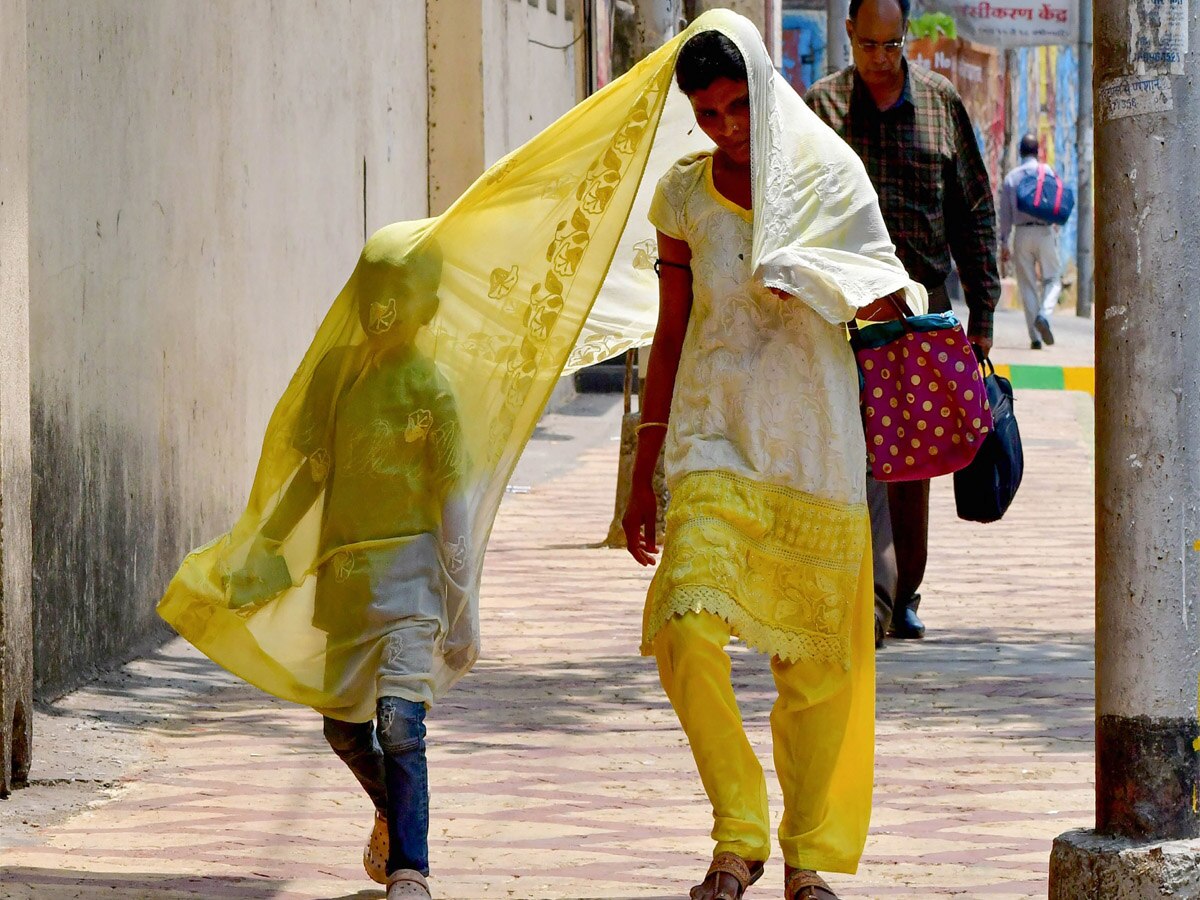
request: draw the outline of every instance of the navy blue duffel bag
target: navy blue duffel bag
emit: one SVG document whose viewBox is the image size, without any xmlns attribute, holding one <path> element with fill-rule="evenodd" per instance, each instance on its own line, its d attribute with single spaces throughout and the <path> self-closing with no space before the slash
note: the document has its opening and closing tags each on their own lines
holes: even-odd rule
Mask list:
<svg viewBox="0 0 1200 900">
<path fill-rule="evenodd" d="M 1047 223 L 1061 225 L 1066 223 L 1072 213 L 1075 201 L 1074 193 L 1048 165 L 1039 164 L 1037 170 L 1025 173 L 1016 185 L 1015 196 L 1016 206 L 1018 210 Z"/>
<path fill-rule="evenodd" d="M 982 361 L 986 369 L 985 383 L 994 422 L 993 430 L 987 434 L 972 462 L 953 474 L 957 515 L 964 520 L 986 523 L 999 520 L 1009 507 L 1020 485 L 1023 472 L 1023 453 L 1020 435 L 1013 408 L 1013 393 L 1010 381 L 997 375 L 989 359 Z"/>
</svg>

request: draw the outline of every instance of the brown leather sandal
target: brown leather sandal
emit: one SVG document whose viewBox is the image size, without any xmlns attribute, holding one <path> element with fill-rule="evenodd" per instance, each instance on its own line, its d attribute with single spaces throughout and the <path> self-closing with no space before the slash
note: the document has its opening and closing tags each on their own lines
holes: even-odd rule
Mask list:
<svg viewBox="0 0 1200 900">
<path fill-rule="evenodd" d="M 816 872 L 809 870 L 789 870 L 785 876 L 785 900 L 837 900 L 837 896 L 830 887 Z"/>
<path fill-rule="evenodd" d="M 760 861 L 748 861 L 731 852 L 722 852 L 715 855 L 702 883 L 692 888 L 689 897 L 693 900 L 698 900 L 700 893 L 713 877 L 722 874 L 730 875 L 737 881 L 738 887 L 736 893 L 731 893 L 725 888 L 718 888 L 711 900 L 740 900 L 748 887 L 758 881 L 762 876 L 766 865 Z"/>
</svg>

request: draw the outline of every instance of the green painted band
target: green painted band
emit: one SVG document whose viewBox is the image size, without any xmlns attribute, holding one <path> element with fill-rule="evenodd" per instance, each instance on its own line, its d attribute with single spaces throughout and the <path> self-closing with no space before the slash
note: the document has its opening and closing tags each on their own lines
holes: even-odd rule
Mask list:
<svg viewBox="0 0 1200 900">
<path fill-rule="evenodd" d="M 1009 366 L 1011 383 L 1016 387 L 1035 389 L 1044 389 L 1061 390 L 1065 388 L 1064 372 L 1061 367 L 1013 364 Z"/>
</svg>

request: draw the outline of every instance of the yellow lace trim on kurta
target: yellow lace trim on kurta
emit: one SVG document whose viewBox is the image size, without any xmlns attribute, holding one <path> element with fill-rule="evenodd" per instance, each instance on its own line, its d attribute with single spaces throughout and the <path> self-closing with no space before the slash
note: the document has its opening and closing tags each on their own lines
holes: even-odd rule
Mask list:
<svg viewBox="0 0 1200 900">
<path fill-rule="evenodd" d="M 663 556 L 648 593 L 643 626 L 642 654 L 649 655 L 657 632 L 672 616 L 703 610 L 722 617 L 738 637 L 756 649 L 788 661 L 808 660 L 832 662 L 849 668 L 851 615 L 868 534 L 866 505 L 833 502 L 781 486 L 764 484 L 727 472 L 706 471 L 688 474 L 673 487 L 667 518 Z"/>
</svg>

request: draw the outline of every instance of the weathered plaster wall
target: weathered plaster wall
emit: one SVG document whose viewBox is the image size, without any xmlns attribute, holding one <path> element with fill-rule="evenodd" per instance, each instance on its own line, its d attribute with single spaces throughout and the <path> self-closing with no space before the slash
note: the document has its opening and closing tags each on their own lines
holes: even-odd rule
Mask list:
<svg viewBox="0 0 1200 900">
<path fill-rule="evenodd" d="M 28 105 L 25 41 L 25 0 L 0 0 L 0 155 L 0 797 L 25 781 L 29 771 L 32 717 L 32 635 L 30 539 L 30 473 L 28 293 Z"/>
<path fill-rule="evenodd" d="M 584 42 L 572 43 L 583 26 L 576 16 L 572 22 L 566 18 L 574 0 L 536 0 L 536 6 L 525 0 L 485 0 L 483 12 L 484 161 L 486 166 L 527 141 L 568 111 L 577 101 L 576 54 L 587 51 Z"/>
<path fill-rule="evenodd" d="M 28 7 L 30 146 L 30 266 L 34 488 L 36 682 L 41 696 L 52 696 L 79 682 L 94 665 L 114 662 L 159 630 L 153 605 L 187 549 L 222 532 L 242 505 L 268 415 L 330 301 L 349 275 L 365 234 L 384 223 L 427 214 L 425 5 L 407 0 L 241 0 L 125 2 L 121 0 L 39 0 Z"/>
</svg>

